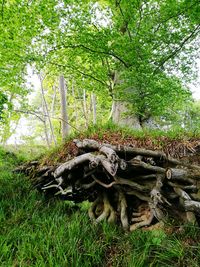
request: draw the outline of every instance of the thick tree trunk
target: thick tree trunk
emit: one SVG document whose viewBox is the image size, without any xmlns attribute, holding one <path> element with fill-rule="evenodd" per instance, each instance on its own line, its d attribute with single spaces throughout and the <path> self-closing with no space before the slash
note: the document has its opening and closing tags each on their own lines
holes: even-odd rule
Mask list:
<svg viewBox="0 0 200 267">
<path fill-rule="evenodd" d="M 128 105 L 126 102 L 122 101 L 113 101 L 111 115 L 113 122 L 119 125 L 131 127 L 129 128 L 140 129 L 141 129 L 141 126 L 138 117 L 134 115 L 130 115 L 127 113 L 131 111 L 128 109 Z"/>
<path fill-rule="evenodd" d="M 67 96 L 66 98 L 67 92 L 67 87 L 65 85 L 64 75 L 60 75 L 59 80 L 60 95 L 61 105 L 61 121 L 62 137 L 63 141 L 69 133 L 68 115 L 67 112 Z"/>
</svg>

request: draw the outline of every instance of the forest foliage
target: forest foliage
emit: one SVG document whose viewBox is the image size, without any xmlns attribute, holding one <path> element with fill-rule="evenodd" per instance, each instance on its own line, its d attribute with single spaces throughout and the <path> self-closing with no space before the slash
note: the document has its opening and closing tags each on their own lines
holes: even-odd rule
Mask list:
<svg viewBox="0 0 200 267">
<path fill-rule="evenodd" d="M 91 124 L 107 121 L 111 116 L 111 107 L 118 102 L 127 103 L 127 113 L 136 117 L 141 125 L 153 118 L 157 125 L 170 127 L 175 123 L 185 128 L 196 130 L 199 126 L 198 116 L 199 110 L 199 103 L 194 103 L 188 85 L 195 77 L 197 73 L 196 62 L 199 50 L 200 12 L 199 0 L 164 1 L 154 0 L 143 1 L 139 0 L 93 1 L 63 1 L 57 0 L 25 1 L 12 0 L 2 1 L 0 13 L 0 95 L 1 141 L 5 142 L 14 131 L 22 115 L 32 116 L 31 124 L 34 128 L 33 136 L 44 138 L 48 144 L 61 139 L 61 125 L 63 121 L 60 114 L 61 101 L 59 91 L 59 78 L 62 74 L 65 79 L 65 88 L 67 95 L 67 100 L 68 123 L 71 129 L 81 130 Z M 27 96 L 34 90 L 28 85 L 30 81 L 27 75 L 30 70 L 36 73 L 38 82 L 30 101 Z"/>
</svg>

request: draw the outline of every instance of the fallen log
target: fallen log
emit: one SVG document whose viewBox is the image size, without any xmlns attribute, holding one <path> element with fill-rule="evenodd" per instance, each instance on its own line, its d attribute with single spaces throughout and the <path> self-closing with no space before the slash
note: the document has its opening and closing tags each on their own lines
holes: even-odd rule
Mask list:
<svg viewBox="0 0 200 267">
<path fill-rule="evenodd" d="M 190 179 L 200 180 L 200 171 L 197 169 L 185 169 L 171 168 L 167 168 L 166 173 L 166 178 L 170 180 L 170 179 L 175 180 L 180 180 L 193 183 L 194 182 Z"/>
<path fill-rule="evenodd" d="M 135 155 L 141 155 L 154 158 L 158 158 L 164 160 L 169 163 L 176 165 L 180 165 L 185 166 L 191 169 L 193 168 L 196 169 L 200 170 L 200 166 L 190 164 L 183 162 L 182 162 L 165 154 L 164 152 L 160 151 L 154 151 L 146 149 L 133 147 L 124 145 L 113 145 L 104 143 L 102 144 L 94 140 L 90 139 L 86 139 L 82 140 L 74 139 L 74 141 L 73 141 L 79 149 L 85 149 L 90 151 L 99 150 L 100 146 L 106 146 L 114 150 L 116 153 L 128 155 L 128 154 Z"/>
<path fill-rule="evenodd" d="M 194 195 L 198 195 L 199 189 L 200 167 L 195 165 L 191 165 L 173 158 L 161 151 L 155 151 L 127 146 L 115 145 L 100 143 L 94 140 L 87 139 L 83 140 L 73 140 L 79 150 L 78 156 L 63 163 L 58 166 L 51 166 L 39 167 L 38 163 L 29 164 L 27 168 L 20 168 L 24 171 L 32 170 L 35 166 L 36 170 L 32 174 L 32 178 L 37 188 L 47 194 L 49 193 L 75 202 L 81 202 L 88 199 L 92 204 L 88 212 L 91 220 L 97 223 L 106 220 L 113 223 L 120 222 L 124 229 L 132 231 L 139 228 L 166 221 L 169 214 L 177 219 L 180 213 L 180 220 L 184 211 L 186 220 L 190 222 L 196 222 L 196 215 L 200 215 L 200 203 Z M 173 210 L 176 205 L 176 212 Z"/>
</svg>

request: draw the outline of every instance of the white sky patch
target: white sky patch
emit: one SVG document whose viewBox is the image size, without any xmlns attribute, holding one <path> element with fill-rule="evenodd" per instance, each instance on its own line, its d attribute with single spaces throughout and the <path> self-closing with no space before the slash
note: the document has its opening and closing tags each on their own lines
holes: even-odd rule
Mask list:
<svg viewBox="0 0 200 267">
<path fill-rule="evenodd" d="M 101 27 L 107 27 L 112 24 L 112 19 L 111 21 L 112 14 L 110 9 L 108 8 L 104 8 L 103 10 L 97 2 L 91 7 L 92 14 L 91 19 L 91 20 L 94 25 Z"/>
<path fill-rule="evenodd" d="M 194 99 L 196 100 L 200 100 L 200 59 L 198 59 L 197 62 L 198 75 L 197 79 L 194 83 L 189 85 L 189 87 L 193 94 Z"/>
<path fill-rule="evenodd" d="M 10 144 L 17 145 L 24 144 L 25 142 L 25 137 L 28 136 L 30 137 L 32 135 L 33 131 L 32 127 L 30 126 L 30 122 L 27 118 L 23 117 L 21 117 L 19 121 L 17 126 L 16 131 L 7 141 L 6 144 Z"/>
<path fill-rule="evenodd" d="M 30 137 L 33 133 L 33 125 L 30 124 L 30 119 L 27 119 L 23 114 L 19 121 L 15 132 L 7 141 L 6 143 L 9 144 L 15 144 L 13 145 L 23 144 L 25 143 L 25 139 L 24 137 L 28 136 Z M 29 101 L 29 105 L 31 103 L 32 99 L 34 99 L 40 86 L 40 81 L 38 75 L 35 73 L 33 68 L 30 67 L 32 66 L 27 66 L 27 70 L 26 85 L 31 91 L 31 92 L 28 97 Z"/>
<path fill-rule="evenodd" d="M 40 81 L 38 75 L 35 73 L 33 68 L 30 67 L 32 66 L 28 66 L 27 68 L 27 72 L 28 74 L 26 78 L 27 81 L 26 84 L 29 88 L 32 88 L 32 92 L 29 96 L 29 100 L 30 102 L 32 98 L 33 99 L 36 96 L 37 92 L 41 85 L 40 86 Z"/>
</svg>

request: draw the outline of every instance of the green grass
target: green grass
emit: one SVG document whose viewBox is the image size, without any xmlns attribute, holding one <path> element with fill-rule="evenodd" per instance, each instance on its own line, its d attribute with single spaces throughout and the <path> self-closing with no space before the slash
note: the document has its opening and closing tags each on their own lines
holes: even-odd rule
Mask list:
<svg viewBox="0 0 200 267">
<path fill-rule="evenodd" d="M 94 225 L 89 221 L 87 213 L 88 203 L 84 203 L 77 206 L 72 203 L 52 199 L 48 201 L 39 192 L 32 190 L 28 179 L 22 175 L 12 173 L 12 169 L 21 161 L 21 156 L 19 158 L 12 154 L 0 149 L 0 267 L 34 266 L 61 267 L 90 267 L 107 266 L 137 267 L 160 266 L 162 267 L 179 266 L 195 267 L 200 266 L 200 229 L 193 226 L 188 225 L 177 231 L 171 234 L 164 230 L 150 231 L 138 230 L 132 233 L 124 233 L 122 229 L 114 225 L 109 225 L 105 223 Z"/>
<path fill-rule="evenodd" d="M 116 124 L 115 125 L 112 121 L 108 121 L 107 123 L 102 124 L 98 124 L 90 126 L 87 130 L 79 132 L 72 132 L 68 138 L 66 139 L 68 140 L 72 140 L 73 138 L 77 138 L 81 135 L 89 138 L 91 135 L 99 133 L 98 134 L 100 138 L 101 138 L 106 131 L 109 131 L 109 133 L 121 133 L 124 138 L 128 136 L 132 136 L 140 138 L 145 138 L 147 137 L 156 138 L 164 136 L 169 138 L 172 139 L 182 139 L 195 137 L 194 138 L 200 137 L 200 129 L 193 131 L 195 130 L 188 131 L 188 129 L 185 129 L 179 125 L 174 126 L 167 130 L 155 129 L 147 129 L 149 128 L 137 129 L 131 128 L 127 126 L 120 126 Z"/>
</svg>

